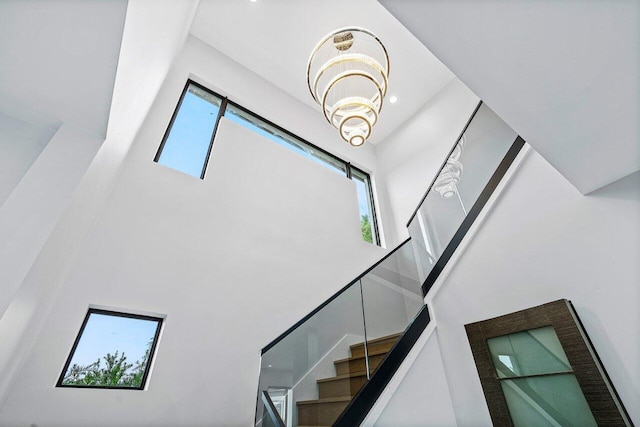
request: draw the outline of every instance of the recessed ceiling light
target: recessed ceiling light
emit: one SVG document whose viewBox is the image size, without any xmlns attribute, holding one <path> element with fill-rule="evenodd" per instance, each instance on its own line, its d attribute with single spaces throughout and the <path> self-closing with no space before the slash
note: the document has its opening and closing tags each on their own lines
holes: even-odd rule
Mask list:
<svg viewBox="0 0 640 427">
<path fill-rule="evenodd" d="M 397 102 L 398 100 L 397 96 L 391 96 L 389 100 L 390 103 L 393 104 Z"/>
<path fill-rule="evenodd" d="M 248 0 L 252 3 L 256 3 L 258 1 L 256 0 Z"/>
<path fill-rule="evenodd" d="M 268 368 L 272 368 L 272 365 L 268 365 Z M 255 2 L 255 0 L 251 0 L 249 1 Z"/>
</svg>

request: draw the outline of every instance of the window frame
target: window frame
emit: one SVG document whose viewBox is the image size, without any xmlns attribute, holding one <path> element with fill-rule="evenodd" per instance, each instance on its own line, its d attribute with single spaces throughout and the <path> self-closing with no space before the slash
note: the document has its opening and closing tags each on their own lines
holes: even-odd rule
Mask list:
<svg viewBox="0 0 640 427">
<path fill-rule="evenodd" d="M 256 123 L 251 124 L 277 137 L 326 164 L 327 168 L 337 173 L 342 174 L 348 179 L 353 181 L 353 172 L 365 178 L 365 185 L 368 189 L 368 199 L 371 212 L 372 231 L 374 235 L 373 244 L 381 247 L 381 240 L 377 216 L 375 200 L 371 176 L 367 173 L 348 162 L 300 137 L 269 120 L 232 101 L 227 97 L 217 93 L 196 82 L 191 79 L 187 79 L 164 135 L 154 158 L 154 162 L 158 162 L 189 87 L 193 85 L 199 89 L 204 91 L 221 100 L 219 109 L 200 177 L 203 181 L 205 176 L 221 118 L 225 115 L 228 106 L 238 110 L 247 116 L 256 119 Z M 260 126 L 259 122 L 283 134 L 282 137 Z M 244 120 L 251 121 L 243 117 Z M 315 155 L 314 152 L 321 155 Z"/>
<path fill-rule="evenodd" d="M 213 128 L 208 147 L 204 160 L 200 175 L 200 179 L 203 180 L 205 176 L 207 168 L 220 120 L 226 110 L 227 98 L 220 95 L 210 90 L 198 83 L 189 79 L 188 79 L 182 91 L 178 102 L 175 108 L 169 123 L 166 129 L 159 147 L 154 158 L 154 162 L 158 163 L 177 117 L 189 88 L 192 85 L 220 99 L 220 104 L 217 117 Z M 177 170 L 179 169 L 171 168 Z"/>
<path fill-rule="evenodd" d="M 318 152 L 327 157 L 332 159 L 337 164 L 342 165 L 345 169 L 345 176 L 348 176 L 350 164 L 337 156 L 317 146 L 263 117 L 236 103 L 227 99 L 227 105 L 225 105 L 225 110 L 222 115 L 226 114 L 226 106 L 229 105 L 236 109 L 242 111 L 245 115 L 250 116 L 284 134 L 294 141 L 290 141 L 284 138 L 281 138 L 291 145 L 305 151 L 306 146 L 312 151 Z M 331 165 L 331 163 L 318 156 L 314 156 L 314 157 Z M 332 165 L 334 169 L 338 169 L 336 165 Z M 260 127 L 259 125 L 254 123 L 255 126 Z"/>
<path fill-rule="evenodd" d="M 553 328 L 569 362 L 574 375 L 598 425 L 631 425 L 629 416 L 582 325 L 570 301 L 564 299 L 490 319 L 465 325 L 465 328 L 493 425 L 514 426 L 500 382 L 496 373 L 487 342 L 488 339 L 549 326 Z"/>
<path fill-rule="evenodd" d="M 358 168 L 353 166 L 349 162 L 348 167 L 348 178 L 353 181 L 354 170 L 357 175 L 361 175 L 365 177 L 364 183 L 368 191 L 369 204 L 371 212 L 371 216 L 370 221 L 372 223 L 373 239 L 373 244 L 381 247 L 381 241 L 379 232 L 378 223 L 375 204 L 375 200 L 373 191 L 373 187 L 370 175 Z"/>
<path fill-rule="evenodd" d="M 145 390 L 145 389 L 157 347 L 159 339 L 164 322 L 164 318 L 155 316 L 145 315 L 94 308 L 89 308 L 85 316 L 81 326 L 66 360 L 60 375 L 54 387 L 65 388 L 96 389 L 121 390 Z M 157 322 L 156 330 L 154 334 L 153 341 L 149 351 L 149 356 L 145 370 L 141 380 L 141 385 L 138 387 L 114 386 L 87 385 L 67 384 L 63 384 L 64 377 L 68 370 L 89 319 L 92 314 L 96 314 L 103 315 L 141 320 L 153 321 Z"/>
</svg>

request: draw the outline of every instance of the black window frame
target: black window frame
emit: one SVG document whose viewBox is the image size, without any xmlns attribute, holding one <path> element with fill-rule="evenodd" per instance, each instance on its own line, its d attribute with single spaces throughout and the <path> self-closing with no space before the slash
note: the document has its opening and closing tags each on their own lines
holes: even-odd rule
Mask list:
<svg viewBox="0 0 640 427">
<path fill-rule="evenodd" d="M 354 171 L 358 175 L 362 175 L 366 177 L 365 184 L 368 191 L 369 205 L 370 205 L 371 215 L 370 221 L 372 225 L 373 236 L 373 245 L 381 246 L 380 234 L 379 233 L 378 223 L 375 205 L 375 200 L 373 192 L 373 187 L 370 175 L 358 168 L 348 163 L 348 173 L 347 177 L 352 180 L 353 180 Z"/>
<path fill-rule="evenodd" d="M 177 105 L 173 113 L 162 140 L 154 158 L 154 162 L 158 163 L 162 154 L 163 150 L 168 139 L 185 97 L 191 85 L 210 94 L 211 95 L 220 99 L 220 104 L 215 123 L 213 127 L 207 151 L 204 160 L 200 175 L 200 180 L 204 179 L 215 138 L 221 117 L 223 116 L 226 109 L 226 98 L 189 79 L 188 79 L 182 91 Z"/>
<path fill-rule="evenodd" d="M 271 121 L 232 101 L 227 97 L 217 93 L 188 78 L 155 156 L 153 161 L 157 163 L 161 155 L 185 96 L 191 85 L 200 89 L 221 100 L 217 118 L 212 133 L 208 149 L 201 173 L 200 179 L 204 180 L 221 118 L 225 115 L 228 106 L 240 111 L 245 115 L 253 118 L 257 121 L 252 123 L 259 128 L 270 133 L 306 153 L 327 164 L 328 168 L 336 172 L 344 170 L 344 174 L 347 179 L 352 180 L 353 172 L 366 178 L 365 184 L 368 189 L 369 204 L 371 208 L 371 219 L 374 244 L 381 247 L 381 240 L 379 231 L 373 187 L 370 174 L 354 166 L 350 163 L 302 138 L 287 130 Z M 261 126 L 260 122 L 282 134 L 281 136 Z M 314 151 L 320 155 L 314 155 Z"/>
<path fill-rule="evenodd" d="M 164 318 L 160 317 L 122 312 L 103 309 L 89 308 L 74 342 L 55 387 L 64 388 L 97 389 L 120 390 L 145 390 L 146 385 L 150 372 L 150 368 L 153 362 L 164 320 Z M 95 314 L 151 321 L 157 322 L 156 330 L 154 335 L 152 344 L 150 348 L 148 361 L 139 387 L 115 386 L 85 385 L 67 384 L 63 384 L 64 377 L 68 370 L 76 350 L 89 319 L 92 314 Z"/>
</svg>

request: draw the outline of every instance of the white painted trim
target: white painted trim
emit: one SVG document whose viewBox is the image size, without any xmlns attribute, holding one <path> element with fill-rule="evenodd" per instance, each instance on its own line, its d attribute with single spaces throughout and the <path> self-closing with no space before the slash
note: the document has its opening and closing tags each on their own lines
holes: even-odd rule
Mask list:
<svg viewBox="0 0 640 427">
<path fill-rule="evenodd" d="M 109 306 L 94 304 L 89 304 L 87 309 L 93 309 L 109 311 L 120 313 L 136 315 L 143 316 L 147 316 L 159 318 L 166 320 L 167 316 L 166 314 L 135 309 L 123 308 L 119 307 Z"/>
</svg>

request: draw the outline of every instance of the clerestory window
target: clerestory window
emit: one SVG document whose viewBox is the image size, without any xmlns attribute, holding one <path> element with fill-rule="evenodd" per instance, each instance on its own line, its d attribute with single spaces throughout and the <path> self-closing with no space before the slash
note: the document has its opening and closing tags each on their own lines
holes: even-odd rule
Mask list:
<svg viewBox="0 0 640 427">
<path fill-rule="evenodd" d="M 85 318 L 57 383 L 57 387 L 128 389 L 143 390 L 145 386 L 155 351 L 163 320 L 162 318 L 95 309 L 89 309 Z"/>
<path fill-rule="evenodd" d="M 363 240 L 380 246 L 370 175 L 349 163 L 321 149 L 267 120 L 194 82 L 189 79 L 184 89 L 165 135 L 154 160 L 158 163 L 204 180 L 208 161 L 219 121 L 222 116 L 249 129 L 294 152 L 352 180 L 356 187 L 362 236 Z"/>
</svg>

